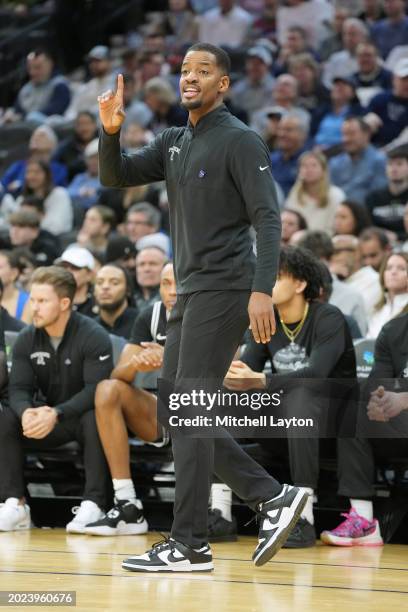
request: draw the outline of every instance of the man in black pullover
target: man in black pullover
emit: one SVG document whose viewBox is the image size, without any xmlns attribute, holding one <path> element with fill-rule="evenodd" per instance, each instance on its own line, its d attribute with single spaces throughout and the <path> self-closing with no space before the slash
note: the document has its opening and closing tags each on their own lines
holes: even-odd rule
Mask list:
<svg viewBox="0 0 408 612">
<path fill-rule="evenodd" d="M 181 128 L 170 128 L 158 135 L 152 143 L 131 155 L 120 155 L 119 131 L 124 118 L 123 103 L 123 78 L 119 75 L 117 93 L 107 92 L 98 99 L 103 128 L 100 138 L 100 180 L 105 186 L 123 187 L 165 180 L 168 194 L 177 292 L 177 300 L 168 323 L 159 404 L 164 421 L 167 407 L 166 397 L 169 389 L 191 393 L 198 390 L 214 390 L 222 381 L 249 321 L 256 342 L 268 342 L 275 329 L 271 293 L 275 282 L 280 240 L 280 216 L 267 148 L 259 136 L 230 114 L 222 100 L 229 87 L 230 59 L 223 50 L 208 44 L 196 44 L 188 50 L 182 63 L 180 85 L 181 104 L 189 111 L 188 126 Z M 176 478 L 174 517 L 171 538 L 154 547 L 144 555 L 126 559 L 121 566 L 132 571 L 211 571 L 213 567 L 207 532 L 207 507 L 213 469 L 221 481 L 225 482 L 262 516 L 258 546 L 252 557 L 256 565 L 263 565 L 279 550 L 300 513 L 307 496 L 294 487 L 282 486 L 249 458 L 231 438 L 190 437 L 174 426 L 171 430 Z M 257 261 L 254 255 L 249 230 L 252 223 L 257 232 Z"/>
<path fill-rule="evenodd" d="M 408 453 L 408 363 L 407 356 L 408 336 L 408 314 L 404 313 L 384 325 L 375 343 L 374 364 L 367 381 L 366 393 L 363 397 L 368 403 L 362 402 L 356 438 L 338 438 L 338 461 L 339 495 L 350 498 L 350 512 L 342 515 L 347 518 L 331 531 L 323 531 L 321 538 L 324 543 L 339 546 L 379 546 L 383 544 L 378 520 L 373 517 L 375 490 L 375 470 L 377 458 L 406 457 Z"/>
<path fill-rule="evenodd" d="M 75 279 L 70 272 L 58 266 L 52 266 L 37 269 L 33 275 L 30 297 L 34 323 L 21 331 L 14 347 L 9 389 L 11 407 L 5 406 L 0 411 L 0 498 L 6 502 L 0 509 L 0 532 L 30 528 L 30 510 L 25 503 L 23 472 L 25 447 L 32 451 L 56 447 L 73 440 L 79 441 L 84 449 L 85 483 L 84 499 L 75 517 L 66 527 L 69 532 L 82 533 L 86 524 L 100 518 L 107 501 L 106 496 L 109 489 L 109 473 L 97 431 L 94 413 L 94 396 L 97 383 L 109 376 L 113 366 L 111 345 L 108 334 L 96 322 L 71 310 L 76 288 Z"/>
</svg>

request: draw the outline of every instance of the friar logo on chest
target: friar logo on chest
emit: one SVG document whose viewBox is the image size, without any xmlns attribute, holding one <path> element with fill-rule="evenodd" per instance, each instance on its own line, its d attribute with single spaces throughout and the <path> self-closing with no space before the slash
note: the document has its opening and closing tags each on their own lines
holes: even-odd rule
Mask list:
<svg viewBox="0 0 408 612">
<path fill-rule="evenodd" d="M 171 155 L 170 156 L 170 161 L 173 161 L 175 153 L 180 154 L 180 148 L 174 145 L 170 147 L 169 150 L 168 150 Z"/>
</svg>

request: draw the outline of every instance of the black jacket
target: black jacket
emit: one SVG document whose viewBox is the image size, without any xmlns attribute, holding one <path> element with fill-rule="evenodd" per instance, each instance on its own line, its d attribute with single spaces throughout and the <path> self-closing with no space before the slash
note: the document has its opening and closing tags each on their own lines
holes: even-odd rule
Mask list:
<svg viewBox="0 0 408 612">
<path fill-rule="evenodd" d="M 28 326 L 20 332 L 14 347 L 9 389 L 11 407 L 20 418 L 25 409 L 38 405 L 39 400 L 61 412 L 64 418 L 78 417 L 85 412 L 94 408 L 94 396 L 97 383 L 109 377 L 113 366 L 111 342 L 107 333 L 94 321 L 73 311 L 56 353 L 45 330 L 36 328 L 32 325 Z"/>
<path fill-rule="evenodd" d="M 101 132 L 99 160 L 101 184 L 112 187 L 124 187 L 166 180 L 170 211 L 171 231 L 178 293 L 189 293 L 202 290 L 252 290 L 271 294 L 276 279 L 280 238 L 280 215 L 270 165 L 269 152 L 262 139 L 221 105 L 203 117 L 194 128 L 190 123 L 186 127 L 166 129 L 149 144 L 132 155 L 121 155 L 119 133 L 112 135 Z M 257 260 L 255 272 L 255 259 L 249 229 L 251 223 L 257 231 Z"/>
<path fill-rule="evenodd" d="M 374 365 L 369 376 L 370 380 L 375 381 L 381 379 L 408 378 L 408 314 L 402 314 L 386 323 L 381 330 L 375 344 L 374 361 Z M 405 391 L 408 385 L 403 386 Z"/>
<path fill-rule="evenodd" d="M 100 315 L 94 319 L 101 326 L 109 333 L 129 340 L 135 320 L 137 319 L 138 313 L 138 309 L 131 307 L 127 307 L 119 317 L 115 321 L 112 327 L 107 324 L 101 317 Z"/>
</svg>

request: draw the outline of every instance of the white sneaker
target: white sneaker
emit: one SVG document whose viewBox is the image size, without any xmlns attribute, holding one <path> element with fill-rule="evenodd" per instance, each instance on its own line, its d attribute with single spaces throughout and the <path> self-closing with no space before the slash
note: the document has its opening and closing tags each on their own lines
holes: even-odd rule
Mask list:
<svg viewBox="0 0 408 612">
<path fill-rule="evenodd" d="M 85 533 L 85 526 L 90 523 L 100 520 L 104 516 L 104 512 L 93 501 L 87 500 L 83 500 L 80 505 L 72 508 L 72 512 L 76 517 L 66 525 L 66 531 L 70 533 Z"/>
<path fill-rule="evenodd" d="M 23 505 L 19 504 L 19 499 L 11 497 L 6 500 L 5 503 L 0 504 L 0 531 L 4 531 L 25 530 L 30 529 L 31 525 L 30 510 L 29 506 L 25 504 Z"/>
</svg>

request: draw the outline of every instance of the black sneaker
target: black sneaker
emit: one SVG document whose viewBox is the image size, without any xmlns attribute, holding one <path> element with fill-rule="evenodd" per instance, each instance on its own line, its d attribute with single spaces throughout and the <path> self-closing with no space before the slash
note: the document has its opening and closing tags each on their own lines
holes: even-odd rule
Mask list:
<svg viewBox="0 0 408 612">
<path fill-rule="evenodd" d="M 231 521 L 229 521 L 223 517 L 219 509 L 210 509 L 208 515 L 208 532 L 209 542 L 220 542 L 237 541 L 237 524 L 234 516 Z"/>
<path fill-rule="evenodd" d="M 211 548 L 207 545 L 199 550 L 196 550 L 189 546 L 185 545 L 170 538 L 154 544 L 152 548 L 143 555 L 131 557 L 124 560 L 122 564 L 122 568 L 130 571 L 141 572 L 181 572 L 204 571 L 212 571 L 214 568 L 212 560 Z"/>
<path fill-rule="evenodd" d="M 258 538 L 258 545 L 253 554 L 253 560 L 256 566 L 261 566 L 271 559 L 278 551 L 282 546 L 298 520 L 308 498 L 308 494 L 293 486 L 285 484 L 280 494 L 276 497 L 268 501 L 263 502 L 258 505 L 258 515 L 262 518 Z"/>
<path fill-rule="evenodd" d="M 148 529 L 148 525 L 143 515 L 143 511 L 140 501 L 136 499 L 136 505 L 133 501 L 123 500 L 115 500 L 115 506 L 101 519 L 95 522 L 87 524 L 84 529 L 84 534 L 104 536 L 135 535 L 147 533 Z"/>
<path fill-rule="evenodd" d="M 314 546 L 316 543 L 316 533 L 314 525 L 310 524 L 305 518 L 299 518 L 298 522 L 297 522 L 285 543 L 284 542 L 283 548 L 306 548 Z"/>
</svg>

